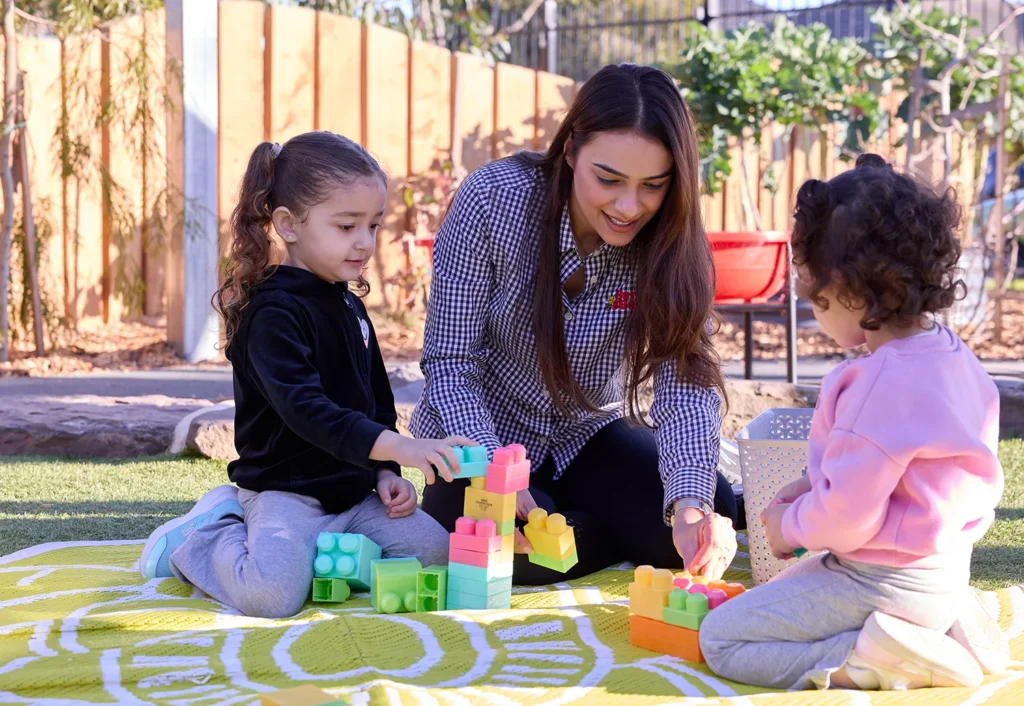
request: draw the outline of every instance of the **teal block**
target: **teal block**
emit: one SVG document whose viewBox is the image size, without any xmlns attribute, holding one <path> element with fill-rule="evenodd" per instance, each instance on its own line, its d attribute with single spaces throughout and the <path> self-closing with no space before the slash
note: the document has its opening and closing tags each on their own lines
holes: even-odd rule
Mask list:
<svg viewBox="0 0 1024 706">
<path fill-rule="evenodd" d="M 422 567 L 416 558 L 392 558 L 390 559 L 377 559 L 371 562 L 372 577 L 371 594 L 371 604 L 378 613 L 416 612 L 417 600 L 417 577 Z"/>
<path fill-rule="evenodd" d="M 444 566 L 432 566 L 423 569 L 417 573 L 416 602 L 416 612 L 446 611 L 446 598 L 448 587 L 448 568 Z"/>
<path fill-rule="evenodd" d="M 313 578 L 312 599 L 315 602 L 323 602 L 340 603 L 346 601 L 351 593 L 350 587 L 346 581 L 342 579 L 328 578 Z"/>
<path fill-rule="evenodd" d="M 698 630 L 709 611 L 707 595 L 697 593 L 690 593 L 681 589 L 675 589 L 669 595 L 669 605 L 663 608 L 663 622 L 693 630 Z"/>
<path fill-rule="evenodd" d="M 320 533 L 317 539 L 317 555 L 314 561 L 314 573 L 315 577 L 345 579 L 351 586 L 365 590 L 371 589 L 371 561 L 381 558 L 382 552 L 379 546 L 363 535 L 351 534 Z"/>
<path fill-rule="evenodd" d="M 490 581 L 482 581 L 470 579 L 459 576 L 454 576 L 449 579 L 448 586 L 448 590 L 466 594 L 472 594 L 482 596 L 490 596 L 504 592 L 507 593 L 511 591 L 512 583 L 511 577 L 493 579 Z"/>
<path fill-rule="evenodd" d="M 488 461 L 486 448 L 482 446 L 471 447 L 455 446 L 453 448 L 459 461 L 460 470 L 456 477 L 461 478 L 485 477 L 487 471 Z"/>
<path fill-rule="evenodd" d="M 489 596 L 483 596 L 449 590 L 447 597 L 447 610 L 477 610 L 510 608 L 511 592 L 505 592 Z"/>
<path fill-rule="evenodd" d="M 488 582 L 496 579 L 512 577 L 513 562 L 509 561 L 501 563 L 489 568 L 485 568 L 452 562 L 449 565 L 449 581 L 453 576 L 457 576 L 468 579 L 481 582 Z"/>
<path fill-rule="evenodd" d="M 528 555 L 530 562 L 559 572 L 564 573 L 574 566 L 578 561 L 578 554 L 574 552 L 564 559 L 555 559 L 545 555 L 535 552 Z"/>
</svg>

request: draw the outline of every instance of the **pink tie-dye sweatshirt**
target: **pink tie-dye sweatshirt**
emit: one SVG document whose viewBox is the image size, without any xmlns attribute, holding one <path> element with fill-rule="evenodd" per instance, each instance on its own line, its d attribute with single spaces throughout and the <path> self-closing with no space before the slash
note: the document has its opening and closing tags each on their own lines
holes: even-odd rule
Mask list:
<svg viewBox="0 0 1024 706">
<path fill-rule="evenodd" d="M 937 332 L 886 343 L 870 355 L 839 365 L 823 382 L 810 433 L 807 471 L 812 489 L 787 508 L 781 525 L 787 543 L 810 550 L 828 550 L 841 557 L 885 566 L 927 568 L 961 564 L 991 524 L 1004 487 L 1003 470 L 997 458 L 999 399 L 996 387 L 975 356 L 955 334 L 943 326 Z"/>
</svg>

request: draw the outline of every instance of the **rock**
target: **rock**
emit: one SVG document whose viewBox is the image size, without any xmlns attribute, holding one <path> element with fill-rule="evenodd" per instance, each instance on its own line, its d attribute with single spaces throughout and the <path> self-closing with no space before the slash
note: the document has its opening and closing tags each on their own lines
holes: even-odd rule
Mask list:
<svg viewBox="0 0 1024 706">
<path fill-rule="evenodd" d="M 186 439 L 186 449 L 190 453 L 213 459 L 230 461 L 239 458 L 235 447 L 234 428 L 234 409 L 223 409 L 200 415 L 192 420 Z"/>
<path fill-rule="evenodd" d="M 5 396 L 3 413 L 0 417 L 0 456 L 23 455 L 59 455 L 101 458 L 123 458 L 166 453 L 171 443 L 174 430 L 179 421 L 192 411 L 213 404 L 207 400 L 176 398 L 159 395 L 124 397 L 108 397 L 96 395 L 54 396 Z"/>
</svg>

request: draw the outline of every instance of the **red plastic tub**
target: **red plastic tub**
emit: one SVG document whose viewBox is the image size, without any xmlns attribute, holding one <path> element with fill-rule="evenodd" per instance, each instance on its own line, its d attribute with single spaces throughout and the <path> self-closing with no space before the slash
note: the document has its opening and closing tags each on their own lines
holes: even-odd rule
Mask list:
<svg viewBox="0 0 1024 706">
<path fill-rule="evenodd" d="M 763 302 L 780 293 L 785 288 L 787 268 L 787 245 L 791 239 L 788 232 L 767 231 L 763 232 L 707 232 L 711 244 L 716 272 L 715 303 Z"/>
</svg>

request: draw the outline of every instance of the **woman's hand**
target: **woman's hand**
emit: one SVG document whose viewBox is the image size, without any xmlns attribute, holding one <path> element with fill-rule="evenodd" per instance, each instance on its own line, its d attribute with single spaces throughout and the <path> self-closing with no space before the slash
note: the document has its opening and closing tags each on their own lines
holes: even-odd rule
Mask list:
<svg viewBox="0 0 1024 706">
<path fill-rule="evenodd" d="M 528 489 L 517 491 L 516 512 L 516 518 L 522 521 L 526 521 L 530 511 L 538 507 L 537 503 Z M 533 548 L 520 529 L 516 529 L 514 535 L 514 553 L 525 554 L 533 553 Z"/>
<path fill-rule="evenodd" d="M 773 507 L 782 504 L 791 504 L 798 498 L 811 490 L 811 484 L 807 475 L 802 477 L 790 483 L 780 490 L 770 504 L 769 507 Z"/>
<path fill-rule="evenodd" d="M 415 512 L 417 505 L 417 497 L 415 488 L 410 481 L 397 475 L 393 471 L 387 470 L 378 471 L 376 489 L 381 500 L 388 509 L 388 518 L 395 519 L 408 516 Z"/>
<path fill-rule="evenodd" d="M 773 556 L 779 559 L 788 559 L 793 558 L 793 552 L 798 548 L 787 543 L 782 532 L 782 520 L 786 510 L 790 507 L 789 503 L 771 505 L 762 512 L 761 521 L 765 529 L 767 540 Z"/>
<path fill-rule="evenodd" d="M 415 439 L 402 436 L 389 430 L 381 433 L 370 452 L 369 459 L 377 461 L 393 461 L 404 467 L 418 468 L 424 475 L 426 484 L 433 484 L 436 477 L 435 468 L 445 481 L 452 482 L 452 471 L 458 472 L 460 466 L 452 445 L 477 446 L 477 442 L 462 436 L 450 436 L 442 440 L 434 439 Z"/>
<path fill-rule="evenodd" d="M 735 530 L 730 520 L 714 512 L 703 517 L 700 511 L 694 508 L 681 508 L 676 516 L 673 531 L 673 540 L 677 551 L 683 559 L 687 571 L 694 575 L 702 575 L 712 580 L 720 579 L 730 565 L 737 550 Z"/>
</svg>

